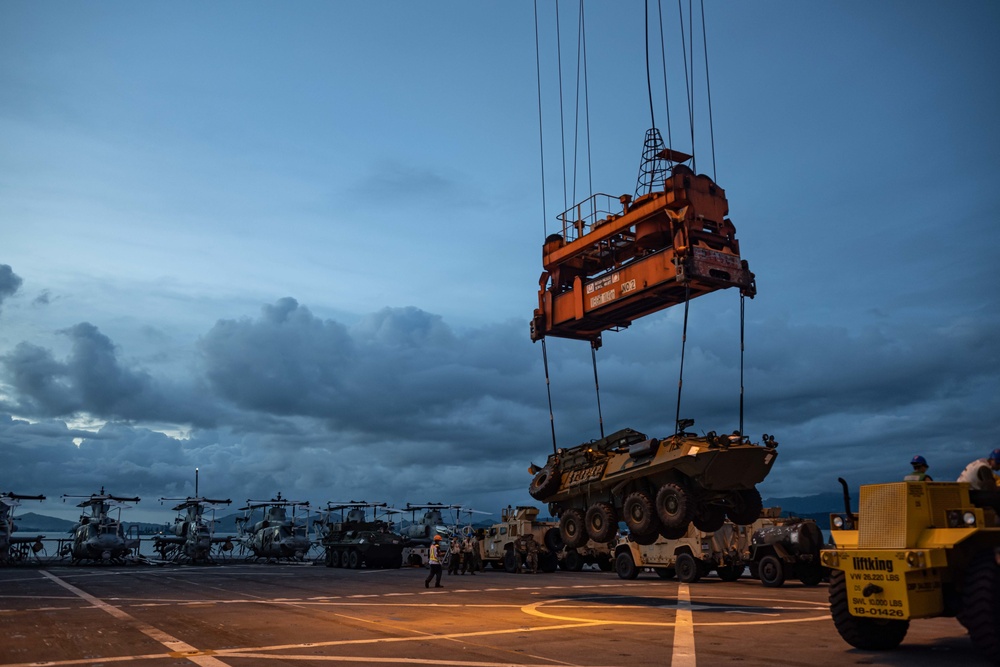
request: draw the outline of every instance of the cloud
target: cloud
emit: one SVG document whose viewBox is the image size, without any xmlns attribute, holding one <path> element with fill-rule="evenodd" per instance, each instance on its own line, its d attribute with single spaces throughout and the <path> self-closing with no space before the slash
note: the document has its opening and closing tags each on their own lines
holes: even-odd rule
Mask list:
<svg viewBox="0 0 1000 667">
<path fill-rule="evenodd" d="M 13 272 L 12 268 L 8 265 L 4 264 L 0 264 L 0 308 L 6 299 L 14 295 L 23 283 L 23 279 Z"/>
</svg>

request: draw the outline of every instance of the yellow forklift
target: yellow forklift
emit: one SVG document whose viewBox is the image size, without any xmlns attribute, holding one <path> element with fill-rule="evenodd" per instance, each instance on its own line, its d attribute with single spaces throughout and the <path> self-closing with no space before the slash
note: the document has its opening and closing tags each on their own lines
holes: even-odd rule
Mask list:
<svg viewBox="0 0 1000 667">
<path fill-rule="evenodd" d="M 841 637 L 854 647 L 867 650 L 895 649 L 904 639 L 911 619 L 945 616 L 956 617 L 966 628 L 975 646 L 994 659 L 1000 653 L 1000 528 L 997 524 L 997 493 L 970 491 L 969 484 L 953 482 L 901 482 L 861 486 L 857 513 L 852 512 L 847 484 L 842 478 L 846 513 L 831 515 L 831 546 L 821 551 L 821 564 L 831 570 L 829 594 L 832 618 Z"/>
</svg>

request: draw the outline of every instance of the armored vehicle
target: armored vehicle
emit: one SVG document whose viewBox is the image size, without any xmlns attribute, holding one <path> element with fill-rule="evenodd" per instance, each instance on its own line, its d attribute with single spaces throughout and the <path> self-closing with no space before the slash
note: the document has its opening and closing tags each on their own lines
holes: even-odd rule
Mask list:
<svg viewBox="0 0 1000 667">
<path fill-rule="evenodd" d="M 625 520 L 634 542 L 651 545 L 660 536 L 671 540 L 683 537 L 691 523 L 704 532 L 713 532 L 722 526 L 727 517 L 735 524 L 748 525 L 760 516 L 763 501 L 755 485 L 763 480 L 770 470 L 777 455 L 775 438 L 764 434 L 762 446 L 739 434 L 719 436 L 712 431 L 703 436 L 683 431 L 693 425 L 693 420 L 681 420 L 675 435 L 660 440 L 631 429 L 623 429 L 601 439 L 557 451 L 548 457 L 545 467 L 532 466 L 528 469 L 534 476 L 528 490 L 535 499 L 549 503 L 550 514 L 558 516 L 561 536 L 567 548 L 578 548 L 591 539 L 600 543 L 613 541 L 620 520 Z"/>
<path fill-rule="evenodd" d="M 370 569 L 381 568 L 400 568 L 402 564 L 402 554 L 406 539 L 392 532 L 391 524 L 375 516 L 379 508 L 385 508 L 387 503 L 372 503 L 361 501 L 352 501 L 345 503 L 329 503 L 321 520 L 322 532 L 321 543 L 325 550 L 325 563 L 327 567 L 338 567 L 358 569 L 364 566 Z M 365 512 L 372 509 L 373 518 L 369 520 Z"/>
<path fill-rule="evenodd" d="M 829 597 L 833 621 L 844 641 L 862 650 L 888 650 L 902 643 L 912 619 L 955 616 L 967 629 L 974 645 L 995 661 L 1000 649 L 1000 571 L 996 554 L 1000 552 L 1000 527 L 997 523 L 998 492 L 973 492 L 965 482 L 901 482 L 861 486 L 858 514 L 851 514 L 846 482 L 841 481 L 845 490 L 846 513 L 831 516 L 831 534 L 835 546 L 821 550 L 821 564 L 831 569 Z"/>
<path fill-rule="evenodd" d="M 615 548 L 615 570 L 621 579 L 635 579 L 643 568 L 652 569 L 660 578 L 669 579 L 676 577 L 683 583 L 694 583 L 714 570 L 723 581 L 736 581 L 745 571 L 745 558 L 750 539 L 751 528 L 726 522 L 715 532 L 703 532 L 691 525 L 684 537 L 677 539 L 666 539 L 661 537 L 649 545 L 640 544 L 629 536 L 621 538 Z"/>
<path fill-rule="evenodd" d="M 747 561 L 752 576 L 759 579 L 765 587 L 781 587 L 786 579 L 795 578 L 807 586 L 817 586 L 830 572 L 820 563 L 820 551 L 824 545 L 823 533 L 812 519 L 780 517 L 780 508 L 767 508 L 760 520 L 754 524 Z"/>
<path fill-rule="evenodd" d="M 490 527 L 480 541 L 481 558 L 484 565 L 488 564 L 497 569 L 503 569 L 510 573 L 518 571 L 518 559 L 521 559 L 520 566 L 524 565 L 525 554 L 519 554 L 515 548 L 517 540 L 523 536 L 531 535 L 538 548 L 538 561 L 539 569 L 544 572 L 552 572 L 557 569 L 559 562 L 559 555 L 564 546 L 561 540 L 557 522 L 538 521 L 539 508 L 528 506 L 520 506 L 513 508 L 509 506 L 501 511 L 501 522 Z"/>
</svg>

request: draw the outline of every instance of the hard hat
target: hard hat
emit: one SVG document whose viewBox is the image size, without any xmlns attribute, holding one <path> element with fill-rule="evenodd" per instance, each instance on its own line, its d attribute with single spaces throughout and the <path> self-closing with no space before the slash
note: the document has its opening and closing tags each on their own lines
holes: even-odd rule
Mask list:
<svg viewBox="0 0 1000 667">
<path fill-rule="evenodd" d="M 993 450 L 988 457 L 988 460 L 995 461 L 1000 461 L 1000 448 Z"/>
<path fill-rule="evenodd" d="M 919 465 L 923 466 L 927 466 L 927 463 L 924 457 L 918 455 L 913 457 L 911 461 L 911 465 L 915 466 Z M 997 456 L 1000 458 L 1000 455 Z M 996 451 L 1000 452 L 1000 450 Z"/>
<path fill-rule="evenodd" d="M 443 538 L 439 535 L 435 535 L 434 537 L 434 541 L 441 541 L 442 539 Z M 1000 451 L 999 449 L 998 451 Z"/>
</svg>

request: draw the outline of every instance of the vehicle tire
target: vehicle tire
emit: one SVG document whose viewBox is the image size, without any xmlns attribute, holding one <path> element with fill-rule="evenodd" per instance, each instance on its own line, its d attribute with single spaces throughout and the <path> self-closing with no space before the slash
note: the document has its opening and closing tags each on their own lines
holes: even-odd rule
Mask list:
<svg viewBox="0 0 1000 667">
<path fill-rule="evenodd" d="M 667 580 L 676 579 L 676 570 L 673 568 L 655 568 L 654 570 L 659 578 Z"/>
<path fill-rule="evenodd" d="M 618 516 L 612 504 L 605 502 L 597 502 L 590 506 L 585 515 L 585 525 L 590 539 L 600 543 L 607 543 L 613 540 L 618 527 Z"/>
<path fill-rule="evenodd" d="M 762 584 L 766 587 L 781 587 L 785 580 L 784 564 L 780 559 L 773 555 L 768 555 L 762 558 L 758 566 L 758 575 Z"/>
<path fill-rule="evenodd" d="M 732 495 L 733 506 L 727 510 L 728 518 L 734 523 L 740 525 L 748 525 L 759 519 L 763 508 L 762 498 L 759 492 L 755 487 L 750 489 L 739 491 Z"/>
<path fill-rule="evenodd" d="M 565 546 L 558 527 L 551 527 L 543 534 L 543 542 L 548 550 L 554 553 L 560 552 Z"/>
<path fill-rule="evenodd" d="M 726 517 L 726 512 L 723 507 L 716 505 L 704 505 L 697 509 L 693 518 L 692 522 L 698 530 L 708 533 L 713 533 L 719 530 L 724 525 Z"/>
<path fill-rule="evenodd" d="M 678 554 L 675 564 L 676 575 L 679 581 L 683 583 L 696 583 L 701 577 L 701 571 L 697 560 L 689 553 Z"/>
<path fill-rule="evenodd" d="M 339 552 L 340 554 L 340 566 L 343 568 L 350 568 L 350 554 L 349 550 L 344 550 Z"/>
<path fill-rule="evenodd" d="M 796 576 L 805 586 L 812 587 L 818 586 L 822 581 L 824 577 L 824 570 L 822 566 L 815 563 L 800 563 L 796 568 Z"/>
<path fill-rule="evenodd" d="M 518 555 L 513 548 L 506 550 L 504 557 L 504 570 L 508 573 L 512 574 L 517 572 L 517 561 Z"/>
<path fill-rule="evenodd" d="M 330 568 L 334 567 L 334 560 L 335 554 L 332 549 L 327 548 L 325 552 L 325 563 L 326 567 L 330 567 Z M 337 561 L 339 565 L 339 558 Z"/>
<path fill-rule="evenodd" d="M 685 532 L 694 515 L 694 504 L 690 493 L 681 485 L 674 483 L 665 483 L 657 492 L 655 500 L 655 512 L 658 519 L 663 528 L 673 533 L 681 531 Z"/>
<path fill-rule="evenodd" d="M 621 579 L 632 580 L 637 578 L 639 571 L 629 550 L 624 550 L 615 557 L 615 568 L 616 572 Z"/>
<path fill-rule="evenodd" d="M 668 540 L 675 540 L 684 538 L 687 534 L 689 527 L 669 529 L 661 526 L 659 533 L 662 537 Z"/>
<path fill-rule="evenodd" d="M 648 494 L 642 491 L 633 491 L 626 496 L 623 505 L 623 518 L 632 534 L 637 535 L 648 535 L 658 533 L 660 526 L 654 504 Z"/>
<path fill-rule="evenodd" d="M 614 563 L 611 557 L 603 554 L 598 556 L 596 561 L 598 566 L 599 570 L 603 572 L 611 572 L 614 568 Z"/>
<path fill-rule="evenodd" d="M 561 482 L 561 474 L 558 467 L 550 467 L 546 466 L 537 472 L 533 478 L 529 486 L 529 494 L 537 500 L 543 501 L 557 491 Z"/>
<path fill-rule="evenodd" d="M 636 543 L 645 546 L 652 545 L 658 540 L 660 536 L 658 532 L 654 532 L 647 534 L 631 534 L 631 540 Z"/>
<path fill-rule="evenodd" d="M 863 650 L 887 650 L 895 648 L 901 643 L 907 633 L 909 620 L 859 618 L 850 614 L 848 594 L 845 573 L 839 570 L 832 570 L 829 597 L 832 618 L 840 635 L 848 644 Z"/>
<path fill-rule="evenodd" d="M 584 514 L 581 510 L 573 508 L 563 511 L 560 520 L 559 530 L 562 540 L 567 548 L 576 548 L 581 547 L 586 543 L 588 538 L 585 526 L 585 519 Z"/>
<path fill-rule="evenodd" d="M 966 571 L 962 595 L 962 608 L 957 618 L 967 630 L 974 646 L 989 658 L 995 659 L 1000 651 L 1000 570 L 995 561 L 992 551 L 986 551 L 974 556 Z"/>
<path fill-rule="evenodd" d="M 408 555 L 408 564 L 412 566 L 421 567 L 423 566 L 423 560 L 420 554 L 415 552 Z"/>
<path fill-rule="evenodd" d="M 732 565 L 716 567 L 716 571 L 720 579 L 725 582 L 730 582 L 737 581 L 742 576 L 745 566 L 741 563 Z"/>
<path fill-rule="evenodd" d="M 356 550 L 350 550 L 348 557 L 349 567 L 352 569 L 359 569 L 362 567 L 363 559 L 360 553 Z"/>
<path fill-rule="evenodd" d="M 565 569 L 572 572 L 578 572 L 582 570 L 584 565 L 584 558 L 575 550 L 572 549 L 567 551 L 564 557 Z"/>
<path fill-rule="evenodd" d="M 558 559 L 555 553 L 548 552 L 539 554 L 539 568 L 542 572 L 549 573 L 555 572 L 558 567 Z"/>
</svg>

